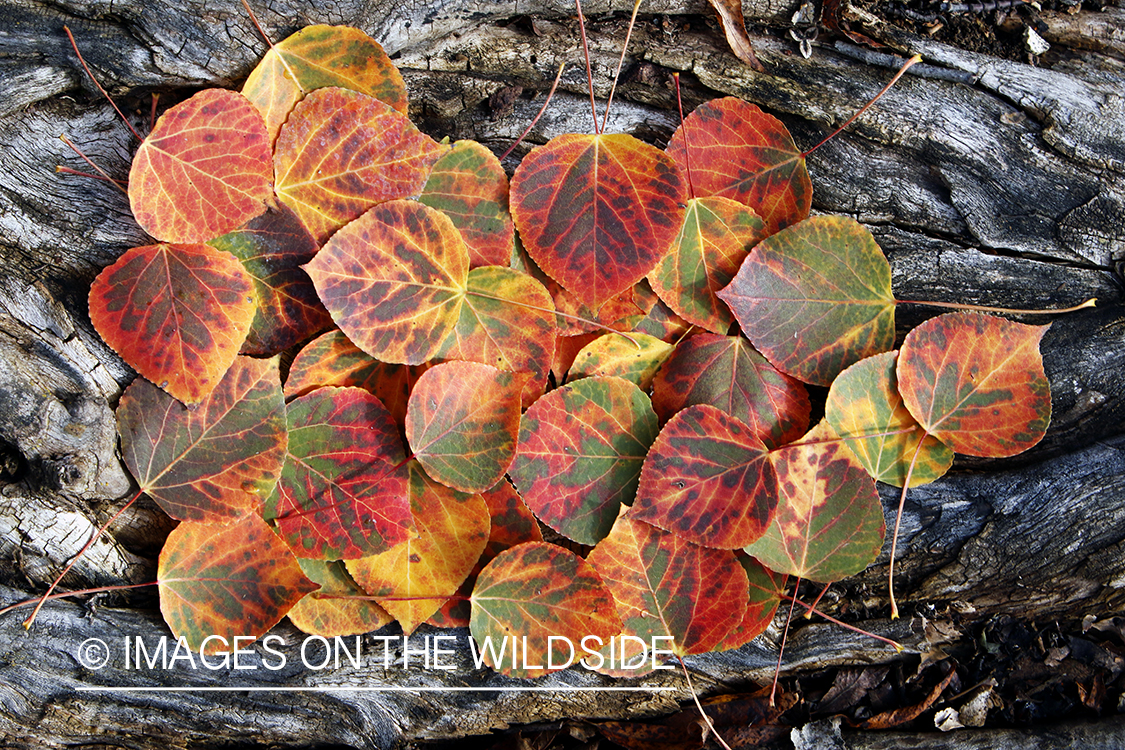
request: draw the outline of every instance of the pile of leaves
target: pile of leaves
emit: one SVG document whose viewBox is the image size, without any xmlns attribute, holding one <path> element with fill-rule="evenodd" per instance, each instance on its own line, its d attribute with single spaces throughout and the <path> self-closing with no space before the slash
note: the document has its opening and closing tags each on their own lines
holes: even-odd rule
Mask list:
<svg viewBox="0 0 1125 750">
<path fill-rule="evenodd" d="M 490 665 L 506 674 L 530 678 L 546 673 L 549 637 L 602 647 L 619 634 L 662 640 L 676 656 L 736 648 L 767 627 L 790 576 L 827 583 L 862 571 L 880 551 L 886 531 L 875 481 L 906 487 L 936 480 L 950 467 L 954 453 L 1008 457 L 1037 443 L 1050 421 L 1050 395 L 1037 346 L 1045 329 L 974 312 L 940 315 L 911 330 L 897 351 L 889 264 L 867 229 L 847 217 L 810 215 L 812 189 L 803 156 L 781 122 L 734 97 L 708 102 L 687 117 L 664 151 L 621 133 L 566 134 L 530 152 L 509 181 L 496 156 L 479 144 L 437 142 L 410 123 L 403 80 L 378 44 L 356 29 L 313 25 L 272 47 L 239 92 L 208 89 L 164 112 L 134 156 L 128 190 L 134 217 L 157 243 L 132 249 L 98 276 L 90 292 L 91 318 L 102 337 L 141 375 L 122 395 L 117 413 L 122 455 L 140 488 L 180 523 L 164 544 L 157 567 L 161 609 L 170 629 L 196 649 L 220 649 L 235 636 L 260 636 L 287 615 L 301 630 L 327 636 L 370 632 L 396 619 L 407 634 L 423 623 L 469 627 Z M 829 386 L 824 420 L 811 426 L 807 384 Z M 621 675 L 635 653 L 607 649 L 601 669 Z M 278 354 L 299 347 L 283 384 Z M 544 543 L 540 523 L 576 545 Z"/>
</svg>

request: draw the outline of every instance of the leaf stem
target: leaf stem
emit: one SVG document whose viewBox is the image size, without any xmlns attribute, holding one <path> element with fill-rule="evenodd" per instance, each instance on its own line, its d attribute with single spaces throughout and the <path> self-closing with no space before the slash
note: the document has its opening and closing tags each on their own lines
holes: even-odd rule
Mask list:
<svg viewBox="0 0 1125 750">
<path fill-rule="evenodd" d="M 679 72 L 674 72 L 673 77 L 675 84 L 676 94 L 682 132 L 684 139 L 684 156 L 690 197 L 694 200 L 696 196 L 694 189 L 691 167 L 690 151 L 690 143 L 688 137 L 688 129 L 686 125 L 683 108 L 680 85 L 680 76 Z"/>
<path fill-rule="evenodd" d="M 581 6 L 581 0 L 575 0 L 581 38 L 585 59 L 588 85 L 595 135 L 600 135 L 594 95 L 589 47 L 586 33 L 585 20 Z"/>
<path fill-rule="evenodd" d="M 913 300 L 895 300 L 895 304 L 910 304 L 952 309 L 958 309 L 1005 314 L 1034 315 L 1062 314 L 1074 312 L 1079 310 L 1096 306 L 1097 298 L 1091 298 L 1080 304 L 1071 307 L 1045 310 L 1036 310 L 1005 308 L 959 303 Z"/>
<path fill-rule="evenodd" d="M 623 65 L 631 36 L 642 0 L 635 0 L 630 21 L 628 27 L 621 54 L 613 79 L 604 113 L 602 124 L 602 133 L 606 130 L 611 106 L 618 81 Z"/>
<path fill-rule="evenodd" d="M 136 584 L 125 584 L 113 585 L 77 590 L 60 592 L 29 599 L 10 605 L 0 610 L 0 616 L 16 609 L 36 603 L 36 608 L 33 616 L 38 613 L 45 600 L 52 600 L 75 596 L 103 593 L 121 590 L 126 590 L 158 585 L 160 581 L 154 581 Z"/>
<path fill-rule="evenodd" d="M 627 332 L 620 331 L 611 327 L 589 319 L 559 311 L 533 305 L 506 298 L 500 297 L 477 291 L 465 290 L 465 294 L 513 305 L 527 309 L 551 314 L 599 328 L 609 333 L 621 335 L 629 340 L 638 350 L 642 347 L 639 342 Z"/>
<path fill-rule="evenodd" d="M 782 593 L 781 598 L 795 602 L 805 608 L 809 614 L 815 614 L 834 624 L 857 633 L 870 637 L 888 644 L 900 653 L 904 650 L 902 645 L 891 639 L 866 631 L 837 619 L 817 609 L 813 606 L 800 601 L 786 594 Z"/>
<path fill-rule="evenodd" d="M 64 25 L 64 29 L 79 60 L 79 61 L 86 73 L 101 93 L 116 111 L 132 134 L 140 141 L 144 140 L 135 129 L 125 116 L 121 110 L 94 76 L 86 63 L 77 46 L 75 39 L 68 26 Z"/>
<path fill-rule="evenodd" d="M 925 438 L 929 436 L 929 432 L 925 431 L 917 444 L 908 468 L 900 496 L 892 538 L 889 563 L 888 578 L 889 597 L 891 608 L 891 619 L 897 619 L 899 615 L 896 599 L 895 601 L 893 579 L 895 558 L 897 546 L 897 540 L 906 497 L 915 465 Z"/>
<path fill-rule="evenodd" d="M 258 20 L 255 14 L 251 8 L 247 0 L 242 0 L 243 6 L 247 12 L 250 19 L 257 30 L 269 47 L 273 48 L 275 45 L 263 29 Z"/>
<path fill-rule="evenodd" d="M 67 136 L 64 134 L 59 137 L 66 145 L 95 170 L 99 173 L 100 177 L 76 171 L 62 166 L 56 167 L 56 172 L 68 173 L 103 180 L 111 183 L 128 196 L 127 190 L 120 180 L 114 179 L 98 166 L 69 140 Z"/>
<path fill-rule="evenodd" d="M 30 628 L 44 603 L 50 596 L 59 583 L 89 548 L 119 516 L 144 494 L 143 488 L 117 511 L 95 532 L 80 550 L 76 553 L 40 599 L 32 613 L 23 623 L 26 630 Z M 85 592 L 70 592 L 74 593 L 87 593 Z"/>
<path fill-rule="evenodd" d="M 778 655 L 774 678 L 772 683 L 769 701 L 769 705 L 772 709 L 776 705 L 775 700 L 776 691 L 779 679 L 783 655 L 795 605 L 797 601 L 795 597 L 785 597 L 790 599 L 790 607 L 788 611 Z M 798 590 L 801 582 L 801 577 L 797 576 L 795 580 L 794 589 L 794 594 Z"/>
<path fill-rule="evenodd" d="M 512 152 L 527 136 L 537 123 L 544 113 L 558 86 L 566 64 L 564 61 L 560 66 L 553 83 L 542 106 L 537 114 L 530 123 L 516 140 L 500 157 L 500 162 L 509 156 Z"/>
<path fill-rule="evenodd" d="M 707 728 L 721 746 L 727 750 L 733 750 L 730 746 L 721 736 L 718 732 L 711 718 L 705 711 L 697 695 L 691 680 L 689 672 L 681 656 L 676 655 L 684 674 L 688 689 Z"/>
<path fill-rule="evenodd" d="M 906 72 L 913 65 L 921 61 L 921 55 L 916 54 L 907 60 L 885 87 L 881 90 L 843 124 L 814 146 L 801 154 L 801 158 L 806 158 L 825 143 L 830 140 L 850 125 L 888 91 Z"/>
</svg>

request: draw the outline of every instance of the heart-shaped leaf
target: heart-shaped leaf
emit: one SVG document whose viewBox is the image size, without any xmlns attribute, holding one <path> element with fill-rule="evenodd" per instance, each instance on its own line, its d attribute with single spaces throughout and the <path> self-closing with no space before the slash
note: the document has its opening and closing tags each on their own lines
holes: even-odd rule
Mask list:
<svg viewBox="0 0 1125 750">
<path fill-rule="evenodd" d="M 231 231 L 265 211 L 273 201 L 271 142 L 261 115 L 250 101 L 237 92 L 208 88 L 165 112 L 134 155 L 129 178 L 129 203 L 137 223 L 154 238 L 169 243 L 202 243 Z"/>
<path fill-rule="evenodd" d="M 726 549 L 741 548 L 761 536 L 772 519 L 778 502 L 777 478 L 765 446 L 744 423 L 709 405 L 695 405 L 681 411 L 663 427 L 644 462 L 635 503 L 630 513 L 633 518 L 647 522 L 701 545 Z"/>
<path fill-rule="evenodd" d="M 123 393 L 116 415 L 123 459 L 143 491 L 175 519 L 221 524 L 260 511 L 262 502 L 273 491 L 284 462 L 287 440 L 284 407 L 279 380 L 277 359 L 263 360 L 239 357 L 218 385 L 195 409 L 188 409 L 144 379 L 136 379 Z"/>
<path fill-rule="evenodd" d="M 730 306 L 744 333 L 761 353 L 778 369 L 806 382 L 827 386 L 844 368 L 868 356 L 892 349 L 894 341 L 894 300 L 889 263 L 868 230 L 853 219 L 840 216 L 817 216 L 806 220 L 764 240 L 748 256 L 732 282 L 717 295 Z"/>
<path fill-rule="evenodd" d="M 90 288 L 90 319 L 103 340 L 142 375 L 187 405 L 199 403 L 215 386 L 237 356 L 255 314 L 256 299 L 250 277 L 236 257 L 206 245 L 159 245 L 132 248 L 99 274 Z"/>
<path fill-rule="evenodd" d="M 511 183 L 511 211 L 521 238 L 532 258 L 545 272 L 584 303 L 596 307 L 644 277 L 668 249 L 682 220 L 686 189 L 677 167 L 663 152 L 626 134 L 593 135 L 565 134 L 532 151 L 518 166 Z"/>
<path fill-rule="evenodd" d="M 569 370 L 568 380 L 597 375 L 616 376 L 632 382 L 643 391 L 649 390 L 658 369 L 673 353 L 673 346 L 657 338 L 644 334 L 634 333 L 627 336 L 612 334 L 602 335 L 585 346 L 577 354 Z"/>
<path fill-rule="evenodd" d="M 292 623 L 303 632 L 328 638 L 372 632 L 392 622 L 394 618 L 368 596 L 349 575 L 343 562 L 306 559 L 298 559 L 301 569 L 308 578 L 319 585 L 319 589 L 306 595 L 289 611 L 288 616 Z"/>
<path fill-rule="evenodd" d="M 911 331 L 903 342 L 897 366 L 899 387 L 908 410 L 928 432 L 958 452 L 977 456 L 1008 457 L 1025 451 L 1041 440 L 1052 417 L 1050 387 L 1044 372 L 1039 342 L 1049 326 L 1030 326 L 983 314 L 960 312 L 934 317 Z"/>
<path fill-rule="evenodd" d="M 306 594 L 317 589 L 317 585 L 304 576 L 295 557 L 259 516 L 252 513 L 229 525 L 211 524 L 185 521 L 172 531 L 160 552 L 157 573 L 161 613 L 175 637 L 184 639 L 193 652 L 209 654 L 233 649 L 235 637 L 261 637 Z"/>
</svg>

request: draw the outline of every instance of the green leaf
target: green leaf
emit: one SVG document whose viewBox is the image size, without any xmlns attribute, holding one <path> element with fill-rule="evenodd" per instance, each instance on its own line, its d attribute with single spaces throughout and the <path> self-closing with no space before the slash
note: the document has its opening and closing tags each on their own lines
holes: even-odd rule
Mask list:
<svg viewBox="0 0 1125 750">
<path fill-rule="evenodd" d="M 673 346 L 657 338 L 642 333 L 633 333 L 628 336 L 608 334 L 599 337 L 584 346 L 577 354 L 569 370 L 568 381 L 598 375 L 619 377 L 634 383 L 643 391 L 649 390 L 658 369 L 673 354 Z"/>
</svg>

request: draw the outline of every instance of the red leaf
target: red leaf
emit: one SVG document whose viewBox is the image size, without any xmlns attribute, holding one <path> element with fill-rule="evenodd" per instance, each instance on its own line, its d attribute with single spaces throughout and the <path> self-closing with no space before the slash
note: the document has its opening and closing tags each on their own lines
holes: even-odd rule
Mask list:
<svg viewBox="0 0 1125 750">
<path fill-rule="evenodd" d="M 719 196 L 733 199 L 755 210 L 765 223 L 767 235 L 805 219 L 810 213 L 812 189 L 804 158 L 783 124 L 754 105 L 733 97 L 706 102 L 691 113 L 673 135 L 667 151 L 685 175 L 690 171 L 696 197 Z"/>
<path fill-rule="evenodd" d="M 773 517 L 778 500 L 777 478 L 764 445 L 744 423 L 709 405 L 696 405 L 683 410 L 664 426 L 646 457 L 631 515 L 701 545 L 729 549 L 743 547 L 761 536 Z"/>
<path fill-rule="evenodd" d="M 236 523 L 228 525 L 206 524 L 188 521 L 180 524 L 169 536 L 160 553 L 157 572 L 161 613 L 175 636 L 184 638 L 193 652 L 209 654 L 235 649 L 234 637 L 260 637 L 274 625 L 307 593 L 316 590 L 317 585 L 304 576 L 295 558 L 257 514 L 248 514 Z"/>
<path fill-rule="evenodd" d="M 521 238 L 532 258 L 546 273 L 586 304 L 596 306 L 643 278 L 667 250 L 682 220 L 686 189 L 678 169 L 664 153 L 626 134 L 596 135 L 565 134 L 532 151 L 518 166 L 511 183 L 512 213 Z"/>
<path fill-rule="evenodd" d="M 189 406 L 205 398 L 233 362 L 245 338 L 255 312 L 256 301 L 250 277 L 235 257 L 206 245 L 173 245 L 161 244 L 130 249 L 96 278 L 90 289 L 90 317 L 98 333 L 133 369 Z"/>
<path fill-rule="evenodd" d="M 897 368 L 900 389 L 907 408 L 928 432 L 961 453 L 979 456 L 1006 457 L 1021 453 L 1041 441 L 1051 418 L 1051 395 L 1038 345 L 1048 326 L 1031 326 L 977 313 L 951 313 L 930 319 L 910 332 L 904 340 Z"/>
<path fill-rule="evenodd" d="M 136 379 L 122 395 L 117 414 L 123 460 L 144 491 L 172 518 L 222 524 L 260 510 L 263 500 L 273 490 L 284 463 L 287 438 L 277 359 L 263 360 L 239 357 L 215 390 L 194 409 L 188 409 L 143 379 Z"/>
<path fill-rule="evenodd" d="M 157 240 L 175 243 L 205 242 L 237 228 L 266 209 L 273 202 L 270 140 L 260 113 L 243 95 L 227 90 L 207 89 L 166 111 L 135 154 L 130 173 L 128 190 L 132 212 L 139 225 Z"/>
<path fill-rule="evenodd" d="M 333 232 L 381 202 L 418 195 L 434 163 L 447 149 L 420 132 L 406 117 L 377 99 L 352 91 L 331 87 L 314 90 L 295 106 L 277 138 L 274 161 L 277 178 L 276 190 L 279 199 L 295 211 L 319 243 L 323 243 Z"/>
<path fill-rule="evenodd" d="M 749 586 L 748 603 L 745 616 L 740 624 L 729 632 L 727 636 L 715 650 L 729 650 L 741 647 L 765 631 L 772 621 L 781 601 L 781 596 L 784 592 L 787 576 L 775 573 L 750 556 L 739 551 L 738 559 L 747 575 Z"/>
<path fill-rule="evenodd" d="M 403 541 L 411 532 L 410 510 L 405 495 L 406 476 L 401 466 L 404 456 L 397 427 L 378 398 L 359 388 L 320 388 L 288 404 L 289 452 L 276 493 L 268 500 L 266 516 L 298 556 L 329 560 L 354 558 L 378 553 Z"/>
</svg>

